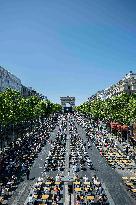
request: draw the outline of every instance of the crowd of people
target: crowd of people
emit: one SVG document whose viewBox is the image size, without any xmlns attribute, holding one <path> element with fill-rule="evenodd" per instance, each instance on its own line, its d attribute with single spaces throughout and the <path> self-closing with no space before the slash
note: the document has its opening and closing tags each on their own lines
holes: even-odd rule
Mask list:
<svg viewBox="0 0 136 205">
<path fill-rule="evenodd" d="M 64 171 L 65 167 L 65 162 L 66 146 L 66 141 L 67 133 L 66 135 L 67 128 L 67 124 L 65 120 L 65 118 L 60 122 L 59 127 L 59 129 L 56 137 L 54 141 L 51 141 L 51 148 L 47 157 L 45 161 L 45 171 L 56 171 L 56 170 L 60 171 Z"/>
<path fill-rule="evenodd" d="M 78 123 L 86 130 L 87 136 L 89 141 L 93 142 L 99 151 L 101 156 L 105 157 L 109 165 L 113 168 L 115 168 L 127 171 L 128 170 L 132 170 L 132 171 L 136 169 L 136 167 L 135 163 L 133 159 L 129 159 L 127 154 L 126 152 L 122 152 L 119 148 L 116 140 L 115 137 L 110 134 L 109 133 L 104 125 L 98 127 L 98 124 L 93 122 L 92 123 L 87 119 L 80 116 L 78 116 L 77 119 L 78 119 Z"/>
<path fill-rule="evenodd" d="M 28 201 L 28 205 L 51 204 L 64 204 L 64 186 L 63 181 L 65 181 L 67 171 L 72 173 L 72 181 L 74 181 L 72 187 L 75 198 L 75 205 L 82 204 L 87 205 L 88 203 L 97 204 L 107 204 L 107 198 L 103 189 L 102 185 L 95 175 L 90 181 L 90 176 L 78 177 L 77 173 L 80 172 L 80 175 L 84 175 L 89 168 L 90 173 L 93 168 L 93 164 L 88 153 L 88 149 L 90 148 L 90 140 L 92 140 L 91 135 L 88 135 L 88 139 L 87 144 L 82 138 L 79 133 L 77 127 L 76 121 L 78 121 L 79 124 L 88 128 L 90 126 L 80 118 L 76 119 L 75 115 L 71 114 L 63 115 L 63 114 L 58 117 L 57 122 L 54 122 L 53 118 L 50 118 L 42 123 L 37 127 L 30 133 L 28 133 L 21 138 L 12 143 L 10 149 L 6 151 L 3 155 L 2 167 L 1 171 L 0 180 L 0 196 L 5 199 L 9 197 L 9 195 L 13 193 L 14 189 L 18 186 L 19 179 L 21 179 L 23 175 L 27 175 L 27 180 L 29 180 L 30 170 L 35 158 L 37 157 L 43 146 L 45 146 L 48 140 L 50 143 L 50 149 L 48 155 L 45 159 L 44 168 L 44 172 L 41 178 L 39 177 L 32 190 L 29 196 Z M 49 139 L 50 133 L 55 127 L 57 123 L 58 127 L 56 131 L 56 137 Z M 66 158 L 68 154 L 69 160 Z M 69 167 L 66 166 L 67 163 Z M 53 176 L 56 174 L 54 178 Z"/>
<path fill-rule="evenodd" d="M 55 176 L 57 177 L 51 177 L 49 176 L 41 178 L 39 177 L 37 181 L 34 185 L 28 198 L 28 202 L 27 205 L 38 205 L 42 204 L 47 205 L 63 205 L 64 203 L 64 184 L 63 180 L 62 180 L 64 176 L 58 175 Z M 109 203 L 106 195 L 101 183 L 96 175 L 93 176 L 91 180 L 89 180 L 87 176 L 80 177 L 76 174 L 73 178 L 72 187 L 72 192 L 75 196 L 74 200 L 74 204 L 77 205 L 86 205 L 90 204 L 105 205 L 109 205 Z"/>
<path fill-rule="evenodd" d="M 61 180 L 61 177 L 58 178 L 58 176 L 54 177 L 46 176 L 48 177 L 44 178 L 39 177 L 37 181 L 34 185 L 32 190 L 31 191 L 30 196 L 29 194 L 27 205 L 38 205 L 43 204 L 48 205 L 63 204 L 63 200 L 64 184 Z"/>
<path fill-rule="evenodd" d="M 41 178 L 39 177 L 30 194 L 28 200 L 28 205 L 34 204 L 33 205 L 45 204 L 52 205 L 59 204 L 63 204 L 64 190 L 63 191 L 64 185 L 64 183 L 60 180 L 62 179 L 62 175 L 60 175 L 60 173 L 64 173 L 65 165 L 66 146 L 67 132 L 67 127 L 68 125 L 67 120 L 67 116 L 65 116 L 61 115 L 58 119 L 59 123 L 58 124 L 58 130 L 56 135 L 54 139 L 50 140 L 51 147 L 49 151 L 48 155 L 45 160 L 43 177 Z M 54 177 L 53 178 L 53 174 L 56 170 L 59 174 L 58 174 Z"/>
<path fill-rule="evenodd" d="M 131 156 L 131 145 L 125 142 L 121 144 L 120 143 L 116 137 L 117 136 L 112 135 L 104 123 L 105 122 L 99 122 L 99 123 L 87 118 L 78 114 L 76 114 L 76 118 L 80 126 L 83 127 L 86 132 L 88 140 L 94 144 L 99 151 L 100 155 L 106 159 L 107 163 L 121 175 L 124 183 L 126 186 L 126 188 L 133 197 L 136 198 L 136 169 L 135 156 L 134 158 L 132 154 Z M 121 148 L 123 147 L 124 149 Z"/>
<path fill-rule="evenodd" d="M 59 130 L 57 134 L 57 136 L 55 140 L 52 142 L 51 140 L 51 148 L 47 157 L 45 161 L 45 171 L 56 171 L 56 170 L 60 171 L 64 171 L 65 167 L 65 160 L 66 144 L 66 134 L 62 132 Z"/>
<path fill-rule="evenodd" d="M 46 143 L 49 138 L 50 134 L 50 133 L 55 127 L 57 122 L 56 121 L 55 122 L 53 117 L 51 117 L 41 122 L 40 121 L 40 125 L 35 127 L 31 133 L 27 133 L 23 136 L 14 141 L 9 145 L 9 149 L 2 153 L 1 157 L 0 172 L 0 195 L 1 201 L 8 199 L 13 193 L 16 188 L 17 188 L 20 181 L 23 177 L 23 175 L 27 175 L 27 179 L 29 180 L 30 170 L 34 160 L 38 155 L 42 148 Z"/>
<path fill-rule="evenodd" d="M 76 172 L 81 171 L 79 170 L 83 171 L 86 171 L 86 166 L 91 169 L 93 169 L 93 165 L 91 160 L 89 156 L 87 151 L 86 144 L 81 138 L 77 130 L 77 128 L 74 121 L 72 121 L 70 125 L 70 132 L 71 136 L 70 141 L 71 139 L 70 146 L 70 152 L 71 150 L 70 157 L 70 165 L 73 165 L 73 171 Z"/>
<path fill-rule="evenodd" d="M 86 175 L 83 177 L 81 177 L 75 176 L 73 184 L 73 186 L 75 194 L 75 204 L 78 205 L 96 204 L 99 205 L 99 204 L 104 205 L 109 204 L 108 199 L 103 188 L 101 183 L 96 175 L 93 176 L 91 180 L 90 181 Z"/>
</svg>

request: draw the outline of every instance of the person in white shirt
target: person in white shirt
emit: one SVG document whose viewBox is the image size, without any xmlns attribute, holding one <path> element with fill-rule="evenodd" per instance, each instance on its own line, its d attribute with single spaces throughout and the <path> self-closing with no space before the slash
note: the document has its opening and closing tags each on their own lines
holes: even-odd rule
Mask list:
<svg viewBox="0 0 136 205">
<path fill-rule="evenodd" d="M 55 178 L 56 181 L 60 181 L 60 176 L 57 174 Z"/>
<path fill-rule="evenodd" d="M 33 203 L 33 197 L 31 193 L 28 198 L 28 201 L 27 205 L 32 205 Z"/>
<path fill-rule="evenodd" d="M 88 181 L 88 177 L 85 175 L 83 178 L 83 179 L 86 183 Z"/>
<path fill-rule="evenodd" d="M 38 178 L 38 182 L 42 182 L 43 180 L 43 178 L 39 177 Z"/>
<path fill-rule="evenodd" d="M 96 186 L 99 182 L 98 183 L 98 178 L 95 174 L 93 178 L 92 176 L 93 182 Z"/>
</svg>

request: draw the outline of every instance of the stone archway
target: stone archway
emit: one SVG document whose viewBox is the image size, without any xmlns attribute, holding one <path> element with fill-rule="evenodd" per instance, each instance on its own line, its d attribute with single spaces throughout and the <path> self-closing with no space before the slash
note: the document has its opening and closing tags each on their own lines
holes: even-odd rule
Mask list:
<svg viewBox="0 0 136 205">
<path fill-rule="evenodd" d="M 75 106 L 75 97 L 72 97 L 68 96 L 66 97 L 60 97 L 62 107 L 62 111 L 65 112 L 65 111 L 68 112 L 72 112 Z"/>
</svg>

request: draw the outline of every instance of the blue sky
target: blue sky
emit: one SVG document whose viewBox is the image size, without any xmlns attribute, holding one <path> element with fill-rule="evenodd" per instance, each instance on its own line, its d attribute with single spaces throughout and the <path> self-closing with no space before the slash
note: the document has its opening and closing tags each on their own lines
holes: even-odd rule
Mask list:
<svg viewBox="0 0 136 205">
<path fill-rule="evenodd" d="M 22 0 L 0 0 L 0 65 L 6 68 L 11 72 L 20 78 L 24 85 L 32 87 L 39 92 L 45 95 L 54 102 L 60 102 L 60 96 L 75 96 L 77 100 L 77 105 L 87 100 L 87 98 L 97 91 L 108 87 L 122 78 L 127 73 L 131 70 L 136 72 L 136 0 Z"/>
</svg>

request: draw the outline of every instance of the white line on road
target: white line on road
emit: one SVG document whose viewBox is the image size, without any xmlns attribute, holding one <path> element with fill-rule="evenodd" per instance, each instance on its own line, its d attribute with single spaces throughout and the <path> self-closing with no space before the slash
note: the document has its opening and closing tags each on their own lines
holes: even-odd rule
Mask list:
<svg viewBox="0 0 136 205">
<path fill-rule="evenodd" d="M 66 149 L 65 164 L 65 177 L 68 177 L 69 169 L 69 161 L 70 147 L 70 142 L 69 127 L 67 123 L 67 130 L 66 145 Z M 64 184 L 65 190 L 65 200 L 64 205 L 69 205 L 70 195 L 69 197 L 68 189 L 68 185 L 65 181 L 65 186 Z"/>
</svg>

